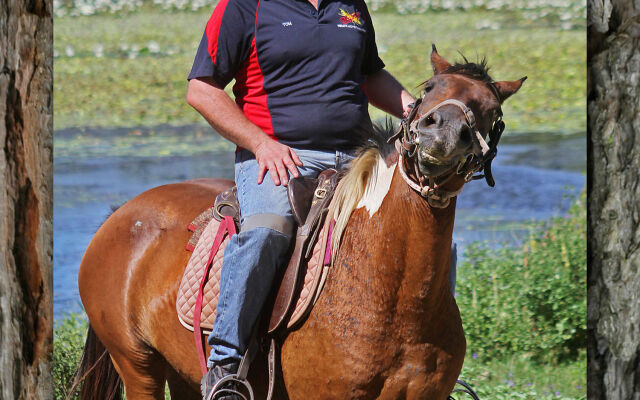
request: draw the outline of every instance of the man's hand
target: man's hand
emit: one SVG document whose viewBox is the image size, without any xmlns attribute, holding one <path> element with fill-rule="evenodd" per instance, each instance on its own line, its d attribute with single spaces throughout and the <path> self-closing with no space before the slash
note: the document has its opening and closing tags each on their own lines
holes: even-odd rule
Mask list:
<svg viewBox="0 0 640 400">
<path fill-rule="evenodd" d="M 282 183 L 285 187 L 289 181 L 287 170 L 291 173 L 293 177 L 297 178 L 299 174 L 297 166 L 302 166 L 303 164 L 298 156 L 291 148 L 276 141 L 270 138 L 266 138 L 255 147 L 254 152 L 256 159 L 259 165 L 259 169 L 256 183 L 261 184 L 268 169 L 273 182 L 277 187 Z"/>
</svg>

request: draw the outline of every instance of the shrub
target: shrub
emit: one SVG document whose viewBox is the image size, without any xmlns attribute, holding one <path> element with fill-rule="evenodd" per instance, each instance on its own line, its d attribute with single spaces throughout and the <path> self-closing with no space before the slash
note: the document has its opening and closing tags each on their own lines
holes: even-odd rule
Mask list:
<svg viewBox="0 0 640 400">
<path fill-rule="evenodd" d="M 54 382 L 54 399 L 59 400 L 66 399 L 68 391 L 73 380 L 73 376 L 81 357 L 88 326 L 86 318 L 76 314 L 72 314 L 62 319 L 57 320 L 54 330 L 53 374 Z"/>
<path fill-rule="evenodd" d="M 467 351 L 484 359 L 500 357 L 506 354 L 522 353 L 540 362 L 554 362 L 576 360 L 586 345 L 586 215 L 584 192 L 571 208 L 567 218 L 555 218 L 549 224 L 533 229 L 527 242 L 521 249 L 504 247 L 496 250 L 481 244 L 474 244 L 468 248 L 458 274 L 457 300 L 461 313 L 467 341 Z"/>
<path fill-rule="evenodd" d="M 586 400 L 586 374 L 587 362 L 586 357 L 583 353 L 579 360 L 562 364 L 562 368 L 551 364 L 542 364 L 534 362 L 530 359 L 524 359 L 519 355 L 508 355 L 502 358 L 492 360 L 474 359 L 472 355 L 467 355 L 461 374 L 459 378 L 469 384 L 478 395 L 480 399 L 503 400 L 511 400 L 515 399 L 532 400 L 550 399 L 559 400 Z M 469 396 L 453 396 L 455 400 L 470 400 Z"/>
</svg>

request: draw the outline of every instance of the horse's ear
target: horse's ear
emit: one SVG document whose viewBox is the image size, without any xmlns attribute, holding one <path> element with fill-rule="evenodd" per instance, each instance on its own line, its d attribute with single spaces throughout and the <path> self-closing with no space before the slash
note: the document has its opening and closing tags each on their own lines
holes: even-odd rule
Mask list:
<svg viewBox="0 0 640 400">
<path fill-rule="evenodd" d="M 515 93 L 519 90 L 523 83 L 527 78 L 527 76 L 515 81 L 505 81 L 495 82 L 494 84 L 500 96 L 500 102 L 503 102 L 509 97 Z"/>
<path fill-rule="evenodd" d="M 434 73 L 437 75 L 451 66 L 451 64 L 438 54 L 435 44 L 432 44 L 431 62 Z"/>
</svg>

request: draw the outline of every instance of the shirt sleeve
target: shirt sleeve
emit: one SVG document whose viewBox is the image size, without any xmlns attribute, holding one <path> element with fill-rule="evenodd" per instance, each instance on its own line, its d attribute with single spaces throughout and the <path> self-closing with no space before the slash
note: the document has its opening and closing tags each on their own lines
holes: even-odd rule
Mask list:
<svg viewBox="0 0 640 400">
<path fill-rule="evenodd" d="M 224 88 L 234 77 L 250 54 L 250 48 L 254 32 L 255 9 L 250 6 L 251 1 L 241 0 L 220 0 L 206 26 L 205 31 L 200 42 L 188 80 L 204 77 L 211 77 Z"/>
<path fill-rule="evenodd" d="M 382 69 L 385 65 L 379 56 L 375 38 L 375 33 L 370 14 L 364 1 L 359 1 L 363 10 L 367 33 L 364 56 L 361 68 L 361 73 L 364 75 L 370 75 Z"/>
</svg>

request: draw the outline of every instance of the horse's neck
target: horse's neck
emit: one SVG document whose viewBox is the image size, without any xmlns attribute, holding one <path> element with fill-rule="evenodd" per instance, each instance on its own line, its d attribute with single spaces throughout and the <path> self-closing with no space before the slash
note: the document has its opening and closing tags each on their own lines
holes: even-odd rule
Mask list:
<svg viewBox="0 0 640 400">
<path fill-rule="evenodd" d="M 391 246 L 397 246 L 393 255 L 394 259 L 387 265 L 394 270 L 397 281 L 387 283 L 389 290 L 397 290 L 397 298 L 396 311 L 401 312 L 415 312 L 414 318 L 421 319 L 420 313 L 430 313 L 434 305 L 449 297 L 449 273 L 451 241 L 455 215 L 455 198 L 451 200 L 450 205 L 443 209 L 433 208 L 428 205 L 427 201 L 411 189 L 396 171 L 381 211 L 385 213 L 381 218 L 381 232 L 391 240 Z"/>
</svg>

